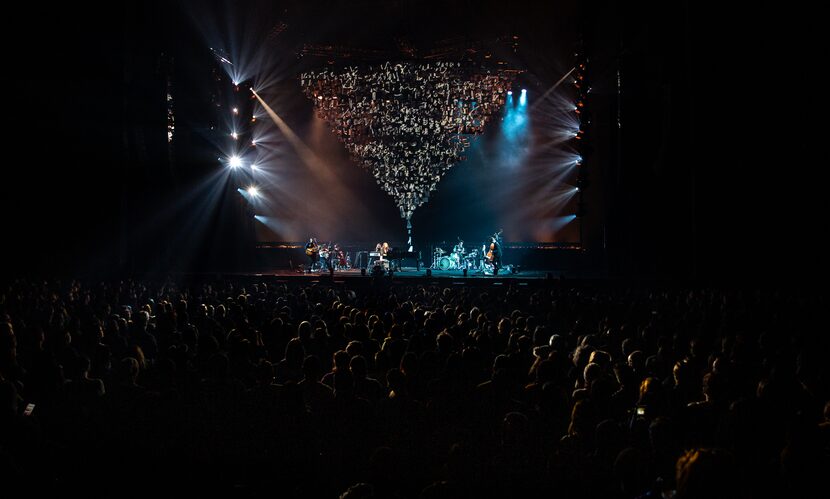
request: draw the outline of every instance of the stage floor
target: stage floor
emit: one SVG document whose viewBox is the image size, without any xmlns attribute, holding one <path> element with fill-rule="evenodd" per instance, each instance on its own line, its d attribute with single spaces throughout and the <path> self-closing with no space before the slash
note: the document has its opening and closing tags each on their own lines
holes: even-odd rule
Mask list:
<svg viewBox="0 0 830 499">
<path fill-rule="evenodd" d="M 417 270 L 413 267 L 405 267 L 391 275 L 385 274 L 377 278 L 401 282 L 406 281 L 416 281 L 442 283 L 453 282 L 488 282 L 537 281 L 549 279 L 559 279 L 563 277 L 560 272 L 523 270 L 515 273 L 503 270 L 497 275 L 487 275 L 470 269 L 465 277 L 463 270 L 434 270 L 428 275 L 426 269 Z M 323 272 L 303 273 L 286 269 L 274 269 L 276 270 L 251 273 L 246 273 L 247 276 L 281 280 L 304 281 L 312 282 L 319 281 L 331 281 L 332 277 L 336 281 L 372 280 L 373 276 L 368 272 L 364 276 L 360 269 L 338 270 L 333 273 Z"/>
</svg>

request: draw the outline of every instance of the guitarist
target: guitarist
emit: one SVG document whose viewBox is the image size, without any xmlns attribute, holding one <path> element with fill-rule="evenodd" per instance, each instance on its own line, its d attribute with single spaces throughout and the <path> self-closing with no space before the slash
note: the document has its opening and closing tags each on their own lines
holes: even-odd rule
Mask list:
<svg viewBox="0 0 830 499">
<path fill-rule="evenodd" d="M 308 268 L 309 273 L 313 270 L 319 258 L 319 247 L 315 238 L 311 237 L 306 245 L 305 250 L 306 255 L 310 258 L 310 264 Z"/>
</svg>

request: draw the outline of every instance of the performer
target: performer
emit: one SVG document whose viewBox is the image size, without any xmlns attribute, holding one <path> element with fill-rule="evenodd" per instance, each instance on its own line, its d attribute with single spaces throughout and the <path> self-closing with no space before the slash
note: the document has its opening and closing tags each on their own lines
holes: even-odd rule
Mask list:
<svg viewBox="0 0 830 499">
<path fill-rule="evenodd" d="M 500 232 L 491 236 L 491 240 L 489 250 L 486 255 L 486 259 L 493 265 L 493 274 L 496 275 L 501 267 L 501 260 L 502 252 L 500 238 L 501 230 Z"/>
<path fill-rule="evenodd" d="M 386 257 L 388 253 L 390 248 L 388 242 L 377 243 L 375 250 L 378 255 L 378 260 L 373 263 L 373 267 L 379 267 L 382 269 L 389 269 L 389 263 Z"/>
<path fill-rule="evenodd" d="M 333 272 L 335 269 L 335 263 L 337 260 L 337 249 L 340 247 L 335 243 L 329 242 L 327 246 L 328 249 L 325 260 L 325 265 L 329 272 Z"/>
<path fill-rule="evenodd" d="M 338 245 L 340 244 L 335 243 L 333 252 L 332 253 L 333 265 L 336 270 L 345 270 L 347 267 L 346 259 L 346 255 L 343 249 Z"/>
<path fill-rule="evenodd" d="M 306 254 L 309 258 L 310 262 L 307 272 L 310 273 L 313 269 L 318 260 L 319 256 L 319 247 L 315 238 L 311 237 L 305 247 Z"/>
<path fill-rule="evenodd" d="M 464 258 L 465 252 L 464 245 L 464 241 L 458 238 L 458 243 L 454 247 L 451 255 L 450 256 L 451 260 L 455 263 L 455 267 L 461 269 L 465 262 Z"/>
</svg>

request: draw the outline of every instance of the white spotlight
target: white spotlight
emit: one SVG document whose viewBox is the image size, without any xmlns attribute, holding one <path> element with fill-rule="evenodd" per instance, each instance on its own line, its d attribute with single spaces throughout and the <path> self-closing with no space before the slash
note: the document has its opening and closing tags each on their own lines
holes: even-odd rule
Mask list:
<svg viewBox="0 0 830 499">
<path fill-rule="evenodd" d="M 235 155 L 233 155 L 228 159 L 228 163 L 231 168 L 237 168 L 242 166 L 242 160 L 239 156 Z"/>
<path fill-rule="evenodd" d="M 235 140 L 239 139 L 238 138 L 238 135 L 236 131 L 234 131 L 231 133 L 231 137 Z"/>
<path fill-rule="evenodd" d="M 248 194 L 252 197 L 257 197 L 259 196 L 259 192 L 257 188 L 254 186 L 250 186 L 247 190 Z"/>
<path fill-rule="evenodd" d="M 238 108 L 236 107 L 235 106 L 232 110 L 233 114 L 238 114 L 239 112 Z"/>
</svg>

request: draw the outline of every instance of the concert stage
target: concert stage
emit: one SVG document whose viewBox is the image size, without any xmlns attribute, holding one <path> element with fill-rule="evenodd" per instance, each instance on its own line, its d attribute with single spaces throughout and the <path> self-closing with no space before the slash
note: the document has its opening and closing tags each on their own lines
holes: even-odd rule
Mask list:
<svg viewBox="0 0 830 499">
<path fill-rule="evenodd" d="M 404 258 L 400 260 L 401 271 L 395 271 L 391 277 L 386 274 L 382 278 L 404 283 L 415 283 L 434 282 L 444 284 L 458 282 L 489 284 L 493 282 L 527 282 L 564 279 L 591 279 L 604 277 L 603 267 L 599 255 L 569 246 L 553 245 L 507 243 L 505 247 L 505 256 L 498 276 L 484 274 L 475 269 L 468 269 L 466 277 L 461 269 L 444 270 L 432 268 L 428 277 L 425 264 L 441 263 L 421 260 L 420 268 L 416 267 L 416 258 Z M 302 273 L 298 270 L 308 264 L 308 258 L 304 252 L 304 243 L 259 243 L 256 249 L 254 264 L 241 274 L 252 276 L 259 276 L 287 280 L 311 281 L 324 279 L 330 281 L 331 277 L 328 272 Z M 337 281 L 372 280 L 368 251 L 360 251 L 368 245 L 344 245 L 344 250 L 358 256 L 354 263 L 366 267 L 366 275 L 362 275 L 360 268 L 348 270 L 336 270 L 333 277 Z M 431 245 L 422 254 L 431 255 Z"/>
</svg>

